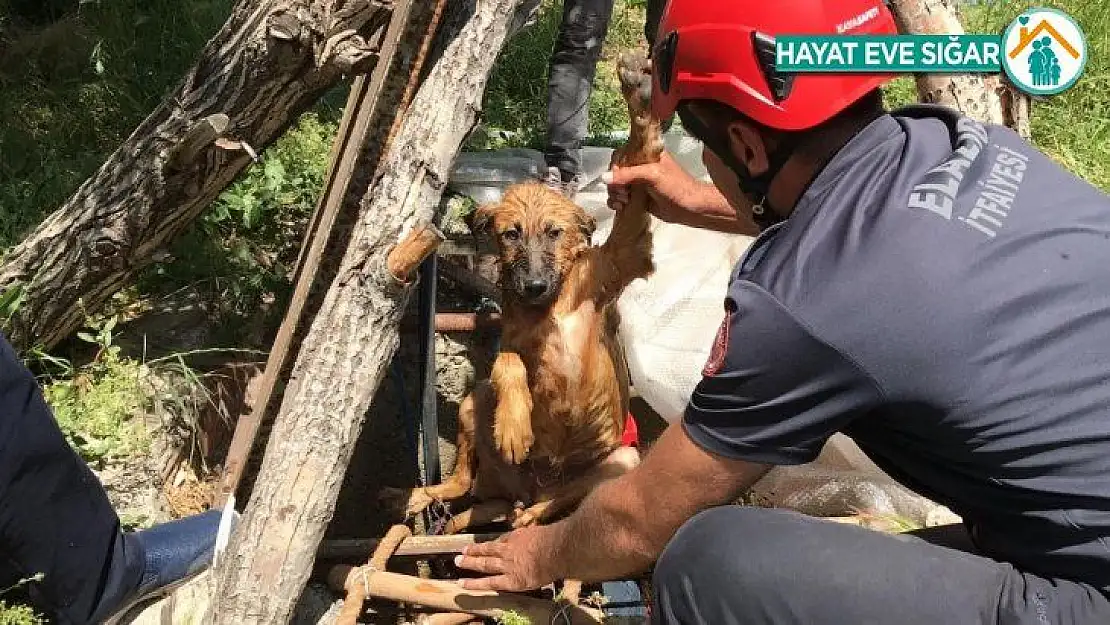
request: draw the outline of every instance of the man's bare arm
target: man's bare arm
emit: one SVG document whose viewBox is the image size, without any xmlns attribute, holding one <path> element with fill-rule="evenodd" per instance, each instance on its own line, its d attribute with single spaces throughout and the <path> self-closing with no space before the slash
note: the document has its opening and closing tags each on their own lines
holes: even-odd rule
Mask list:
<svg viewBox="0 0 1110 625">
<path fill-rule="evenodd" d="M 557 579 L 579 579 L 589 582 L 609 580 L 644 571 L 655 561 L 672 536 L 685 521 L 704 509 L 732 502 L 765 474 L 769 467 L 721 457 L 709 453 L 690 440 L 681 426 L 676 424 L 669 427 L 649 452 L 640 466 L 622 477 L 603 484 L 590 495 L 573 515 L 551 527 L 551 540 Z"/>
<path fill-rule="evenodd" d="M 663 221 L 727 233 L 735 233 L 755 236 L 760 231 L 750 219 L 741 219 L 725 194 L 713 184 L 697 180 L 687 172 L 667 153 L 663 153 L 658 162 L 632 167 L 616 167 L 603 177 L 609 184 L 609 207 L 616 211 L 622 210 L 629 200 L 629 185 L 643 184 L 654 199 L 653 214 Z M 743 196 L 736 191 L 738 198 Z"/>
<path fill-rule="evenodd" d="M 471 546 L 458 561 L 459 567 L 493 575 L 483 579 L 463 581 L 464 587 L 472 589 L 525 590 L 542 586 L 557 579 L 578 579 L 589 582 L 617 579 L 646 570 L 656 559 L 672 536 L 684 522 L 702 510 L 733 501 L 767 472 L 768 466 L 711 455 L 691 441 L 681 426 L 676 424 L 667 429 L 639 466 L 623 476 L 603 484 L 587 497 L 575 513 L 558 523 L 513 532 L 505 541 Z"/>
</svg>

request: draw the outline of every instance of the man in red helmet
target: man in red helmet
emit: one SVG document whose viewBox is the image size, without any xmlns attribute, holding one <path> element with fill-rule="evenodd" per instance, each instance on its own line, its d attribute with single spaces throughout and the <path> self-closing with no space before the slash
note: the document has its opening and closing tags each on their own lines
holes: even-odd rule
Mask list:
<svg viewBox="0 0 1110 625">
<path fill-rule="evenodd" d="M 559 579 L 609 580 L 654 568 L 654 620 L 667 623 L 1092 625 L 1110 620 L 1110 198 L 1045 157 L 1013 132 L 930 105 L 885 112 L 878 89 L 887 76 L 780 74 L 774 70 L 774 36 L 781 34 L 887 34 L 897 30 L 882 0 L 670 0 L 653 51 L 653 108 L 660 119 L 676 111 L 684 126 L 707 146 L 704 159 L 716 186 L 695 182 L 671 161 L 612 173 L 611 204 L 619 211 L 629 184 L 645 184 L 659 201 L 659 218 L 704 227 L 761 233 L 734 272 L 717 341 L 682 420 L 665 431 L 637 469 L 596 489 L 568 519 L 467 549 L 457 564 L 488 577 L 463 582 L 467 588 L 528 589 Z M 774 466 L 809 462 L 838 430 L 850 436 L 889 474 L 961 515 L 963 525 L 893 536 L 782 511 L 727 505 Z"/>
</svg>

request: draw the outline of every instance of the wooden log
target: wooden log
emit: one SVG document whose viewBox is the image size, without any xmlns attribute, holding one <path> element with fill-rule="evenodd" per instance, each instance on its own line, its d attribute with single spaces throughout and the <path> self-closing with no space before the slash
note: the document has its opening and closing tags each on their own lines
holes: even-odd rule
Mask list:
<svg viewBox="0 0 1110 625">
<path fill-rule="evenodd" d="M 237 422 L 220 481 L 214 494 L 214 506 L 221 507 L 232 501 L 243 477 L 249 456 L 255 448 L 259 430 L 271 401 L 277 382 L 289 359 L 295 333 L 302 319 L 310 292 L 345 199 L 350 193 L 354 167 L 372 129 L 375 107 L 398 48 L 401 37 L 409 23 L 411 0 L 398 0 L 381 48 L 380 61 L 369 75 L 359 75 L 353 82 L 342 121 L 332 148 L 330 164 L 325 178 L 325 187 L 311 219 L 299 253 L 294 274 L 294 291 L 267 359 L 266 367 L 248 400 L 251 410 Z"/>
<path fill-rule="evenodd" d="M 398 556 L 421 556 L 458 554 L 468 545 L 496 540 L 504 534 L 498 533 L 485 533 L 481 534 L 468 534 L 421 536 L 406 537 L 394 553 Z M 375 550 L 380 543 L 380 539 L 335 539 L 324 541 L 318 555 L 319 559 L 345 559 L 362 558 Z"/>
<path fill-rule="evenodd" d="M 183 80 L 81 187 L 36 229 L 7 254 L 0 269 L 0 293 L 19 292 L 22 300 L 4 329 L 9 340 L 20 350 L 38 346 L 48 349 L 74 332 L 85 320 L 86 311 L 94 311 L 127 284 L 197 218 L 251 161 L 346 75 L 366 73 L 375 66 L 393 9 L 391 0 L 240 0 L 219 32 L 213 36 Z"/>
<path fill-rule="evenodd" d="M 375 549 L 366 566 L 357 568 L 342 566 L 334 567 L 328 577 L 329 583 L 335 591 L 345 591 L 346 595 L 343 606 L 334 625 L 356 625 L 357 620 L 363 609 L 365 600 L 369 597 L 368 575 L 374 572 L 385 570 L 389 559 L 405 539 L 411 536 L 411 530 L 407 526 L 398 524 L 392 527 Z"/>
<path fill-rule="evenodd" d="M 443 613 L 421 614 L 416 621 L 417 625 L 463 625 L 470 623 L 478 622 L 479 618 L 468 613 L 464 613 L 442 612 Z"/>
<path fill-rule="evenodd" d="M 517 0 L 468 0 L 448 4 L 431 58 L 436 61 L 415 96 L 393 142 L 373 176 L 373 187 L 362 197 L 357 220 L 338 271 L 304 339 L 281 403 L 247 507 L 216 572 L 215 606 L 205 619 L 208 624 L 285 624 L 309 576 L 370 404 L 399 343 L 398 326 L 413 287 L 398 284 L 384 266 L 396 242 L 423 224 L 431 223 L 460 145 L 474 125 L 490 70 L 501 49 Z"/>
<path fill-rule="evenodd" d="M 1009 126 L 1027 139 L 1029 136 L 1029 98 L 998 77 L 981 74 L 951 74 L 919 73 L 914 76 L 920 101 L 948 106 L 980 121 Z M 892 5 L 900 30 L 905 33 L 920 34 L 965 34 L 956 0 L 893 0 Z"/>
<path fill-rule="evenodd" d="M 458 613 L 463 612 L 473 615 L 496 619 L 503 617 L 506 612 L 513 612 L 528 619 L 533 623 L 544 624 L 552 623 L 557 614 L 565 614 L 572 625 L 587 625 L 600 623 L 604 620 L 601 610 L 584 606 L 572 605 L 562 606 L 552 601 L 519 594 L 490 591 L 470 591 L 463 589 L 457 582 L 422 579 L 418 577 L 383 571 L 376 571 L 366 574 L 370 596 L 443 611 Z"/>
</svg>

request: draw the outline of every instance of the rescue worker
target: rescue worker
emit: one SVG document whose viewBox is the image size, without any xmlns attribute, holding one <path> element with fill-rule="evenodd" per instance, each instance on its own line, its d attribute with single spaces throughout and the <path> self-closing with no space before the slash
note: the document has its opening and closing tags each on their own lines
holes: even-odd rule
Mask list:
<svg viewBox="0 0 1110 625">
<path fill-rule="evenodd" d="M 667 429 L 636 469 L 599 487 L 563 521 L 511 532 L 504 540 L 468 547 L 457 565 L 480 575 L 463 586 L 516 591 L 540 587 L 558 579 L 619 580 L 653 569 L 654 623 L 1089 625 L 1110 622 L 1110 197 L 1055 163 L 1007 128 L 981 123 L 940 106 L 917 105 L 887 112 L 878 89 L 891 77 L 865 74 L 780 74 L 775 70 L 774 37 L 779 34 L 896 35 L 895 20 L 882 0 L 670 0 L 653 49 L 653 110 L 661 120 L 676 112 L 685 129 L 705 144 L 704 160 L 715 185 L 695 182 L 672 161 L 611 172 L 610 205 L 620 211 L 630 184 L 645 185 L 658 201 L 658 218 L 727 231 L 760 233 L 732 275 L 718 337 L 682 419 Z M 962 524 L 894 536 L 785 511 L 730 505 L 773 466 L 810 462 L 834 432 L 845 432 L 889 475 L 961 515 Z"/>
</svg>

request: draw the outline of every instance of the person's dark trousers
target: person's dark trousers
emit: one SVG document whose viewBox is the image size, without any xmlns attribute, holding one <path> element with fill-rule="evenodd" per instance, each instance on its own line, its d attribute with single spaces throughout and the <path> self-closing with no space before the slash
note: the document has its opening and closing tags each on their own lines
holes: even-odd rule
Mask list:
<svg viewBox="0 0 1110 625">
<path fill-rule="evenodd" d="M 667 0 L 647 0 L 646 7 L 646 14 L 644 34 L 649 49 L 653 49 L 655 44 L 657 32 Z"/>
<path fill-rule="evenodd" d="M 662 18 L 663 12 L 667 4 L 667 0 L 647 0 L 646 7 L 646 17 L 645 21 L 644 34 L 649 50 L 653 50 L 657 40 L 657 31 Z M 669 130 L 674 118 L 673 114 L 666 119 L 661 120 L 661 127 L 665 133 Z"/>
<path fill-rule="evenodd" d="M 706 510 L 686 523 L 674 536 L 657 563 L 653 580 L 652 623 L 731 625 L 1104 625 L 1110 622 L 1110 601 L 1092 586 L 1062 579 L 1047 579 L 1015 570 L 1013 566 L 954 548 L 939 546 L 917 536 L 898 536 L 809 517 L 789 511 L 734 506 Z"/>
<path fill-rule="evenodd" d="M 562 21 L 549 66 L 548 105 L 548 135 L 545 159 L 549 167 L 558 167 L 565 183 L 581 172 L 580 148 L 588 132 L 588 107 L 597 65 L 608 30 L 615 0 L 564 0 Z"/>
<path fill-rule="evenodd" d="M 143 573 L 144 551 L 134 538 L 121 532 L 120 522 L 100 482 L 68 444 L 53 417 L 32 374 L 23 365 L 4 336 L 0 338 L 0 588 L 7 588 L 41 573 L 41 581 L 25 584 L 15 596 L 22 595 L 58 625 L 86 624 L 103 600 L 111 601 L 136 589 Z"/>
</svg>

